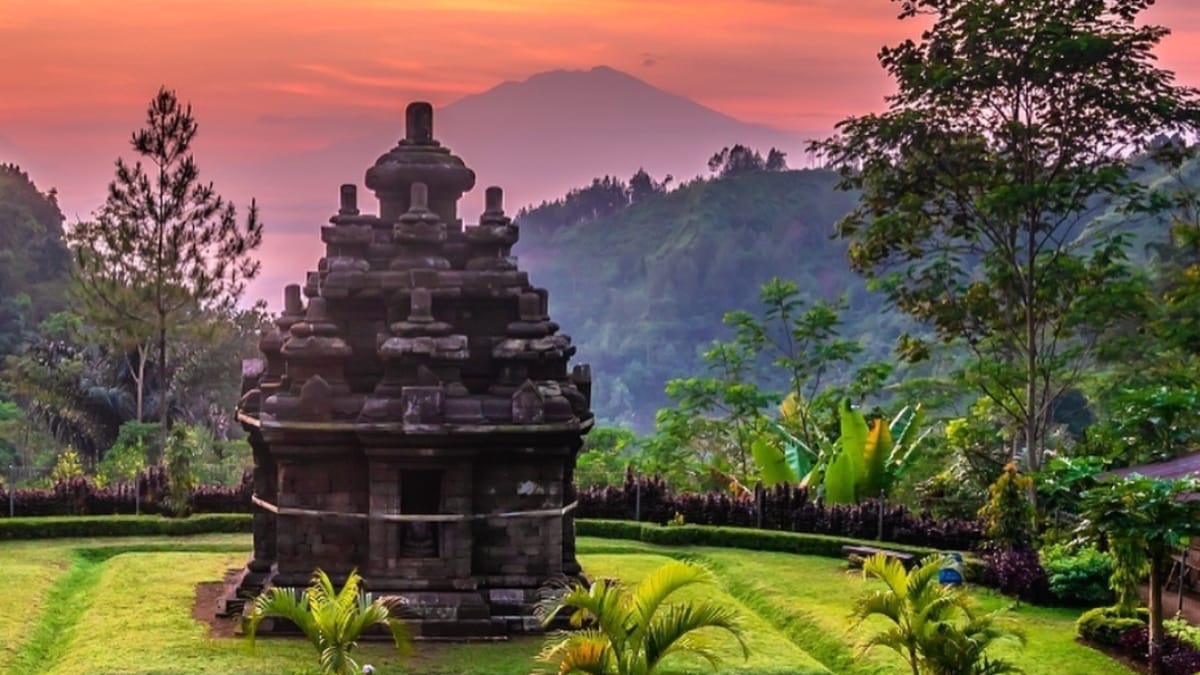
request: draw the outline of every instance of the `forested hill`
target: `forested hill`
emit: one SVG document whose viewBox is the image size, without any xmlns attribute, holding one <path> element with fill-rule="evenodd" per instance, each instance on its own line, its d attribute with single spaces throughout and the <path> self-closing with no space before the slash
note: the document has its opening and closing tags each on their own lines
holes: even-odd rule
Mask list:
<svg viewBox="0 0 1200 675">
<path fill-rule="evenodd" d="M 0 164 L 0 364 L 6 355 L 13 353 L 45 317 L 64 308 L 66 297 L 66 284 L 71 264 L 70 254 L 63 240 L 63 217 L 52 189 L 47 193 L 40 192 L 28 175 L 14 165 Z"/>
<path fill-rule="evenodd" d="M 865 291 L 865 284 L 847 267 L 844 242 L 831 239 L 833 223 L 852 207 L 856 196 L 836 190 L 837 175 L 828 171 L 763 171 L 709 181 L 696 181 L 669 192 L 660 192 L 599 219 L 551 231 L 544 226 L 524 227 L 516 252 L 537 283 L 550 289 L 552 315 L 579 347 L 579 361 L 592 363 L 595 380 L 593 403 L 602 421 L 651 427 L 655 411 L 667 402 L 662 390 L 667 379 L 701 373 L 700 353 L 711 340 L 731 336 L 721 321 L 725 311 L 756 308 L 760 285 L 776 275 L 794 281 L 813 298 L 835 299 L 843 293 L 849 298 L 846 335 L 866 337 L 875 356 L 886 355 L 901 323 L 897 316 L 880 314 L 882 299 Z M 536 210 L 525 218 L 537 222 Z"/>
</svg>

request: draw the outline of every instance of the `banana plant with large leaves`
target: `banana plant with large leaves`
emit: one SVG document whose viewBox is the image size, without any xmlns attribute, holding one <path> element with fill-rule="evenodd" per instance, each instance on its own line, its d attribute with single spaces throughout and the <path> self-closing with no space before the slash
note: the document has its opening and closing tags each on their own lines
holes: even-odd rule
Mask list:
<svg viewBox="0 0 1200 675">
<path fill-rule="evenodd" d="M 751 446 L 764 484 L 792 483 L 818 489 L 829 504 L 849 504 L 888 493 L 907 468 L 929 430 L 921 431 L 924 415 L 919 404 L 903 408 L 889 424 L 879 418 L 869 424 L 861 411 L 845 399 L 839 404 L 840 436 L 832 441 L 818 433 L 815 446 L 803 441 L 781 424 L 773 421 L 768 425 L 771 433 L 762 435 Z M 787 419 L 788 403 L 786 399 L 780 413 Z"/>
</svg>

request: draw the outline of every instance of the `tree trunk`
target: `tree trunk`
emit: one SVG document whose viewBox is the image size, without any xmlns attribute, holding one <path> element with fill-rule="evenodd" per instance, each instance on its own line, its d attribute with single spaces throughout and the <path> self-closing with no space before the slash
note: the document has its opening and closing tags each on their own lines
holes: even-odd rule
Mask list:
<svg viewBox="0 0 1200 675">
<path fill-rule="evenodd" d="M 1162 673 L 1161 657 L 1164 630 L 1163 623 L 1161 561 L 1158 556 L 1151 556 L 1149 578 L 1149 654 L 1150 672 L 1155 675 Z"/>
<path fill-rule="evenodd" d="M 139 424 L 144 421 L 145 366 L 147 349 L 144 343 L 139 342 L 137 348 L 138 360 L 136 380 L 135 384 L 136 388 L 136 420 Z"/>
<path fill-rule="evenodd" d="M 166 351 L 166 333 L 165 320 L 160 316 L 158 339 L 159 373 L 160 390 L 159 429 L 159 457 L 161 461 L 166 457 L 168 426 L 168 416 L 170 383 L 168 375 Z"/>
</svg>

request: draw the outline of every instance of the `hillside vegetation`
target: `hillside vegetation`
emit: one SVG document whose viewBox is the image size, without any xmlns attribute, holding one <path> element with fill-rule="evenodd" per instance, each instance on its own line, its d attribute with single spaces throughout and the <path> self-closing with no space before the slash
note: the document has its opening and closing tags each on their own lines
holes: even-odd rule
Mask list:
<svg viewBox="0 0 1200 675">
<path fill-rule="evenodd" d="M 811 299 L 847 297 L 845 335 L 865 337 L 869 358 L 886 354 L 905 319 L 893 313 L 881 313 L 882 298 L 867 291 L 865 283 L 845 263 L 845 243 L 831 238 L 833 223 L 853 206 L 855 195 L 836 190 L 837 175 L 827 170 L 756 172 L 710 181 L 694 181 L 664 194 L 656 194 L 597 220 L 569 227 L 525 226 L 517 252 L 536 281 L 550 289 L 552 317 L 575 339 L 582 360 L 591 363 L 597 375 L 593 404 L 602 420 L 651 427 L 655 410 L 667 404 L 663 389 L 667 379 L 701 371 L 700 351 L 712 340 L 730 336 L 721 319 L 727 311 L 757 306 L 760 285 L 776 276 L 795 281 Z M 536 209 L 525 220 L 537 220 Z"/>
</svg>

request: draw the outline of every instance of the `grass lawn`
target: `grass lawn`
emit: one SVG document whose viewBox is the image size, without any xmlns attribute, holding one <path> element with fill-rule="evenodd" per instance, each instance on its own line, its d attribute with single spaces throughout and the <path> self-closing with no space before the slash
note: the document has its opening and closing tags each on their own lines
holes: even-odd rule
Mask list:
<svg viewBox="0 0 1200 675">
<path fill-rule="evenodd" d="M 186 538 L 82 539 L 0 543 L 0 570 L 4 571 L 7 592 L 0 594 L 0 671 L 19 675 L 119 673 L 244 673 L 248 675 L 303 672 L 315 662 L 308 643 L 286 639 L 262 639 L 253 653 L 241 639 L 214 639 L 191 615 L 196 583 L 219 580 L 227 569 L 242 565 L 251 545 L 247 535 L 213 535 Z M 894 654 L 879 650 L 860 656 L 854 646 L 878 624 L 868 624 L 851 635 L 848 614 L 852 598 L 869 583 L 834 559 L 776 553 L 710 548 L 667 549 L 633 542 L 580 538 L 580 558 L 589 574 L 636 581 L 670 557 L 688 557 L 710 566 L 722 580 L 718 598 L 739 608 L 743 615 L 752 658 L 743 662 L 731 639 L 722 640 L 727 655 L 720 672 L 813 675 L 825 673 L 857 675 L 907 672 Z M 502 643 L 480 644 L 420 643 L 414 655 L 401 662 L 382 644 L 365 644 L 362 657 L 381 673 L 477 674 L 529 674 L 541 640 L 520 639 Z M 1130 672 L 1119 664 L 1073 641 L 1074 611 L 1024 606 L 1012 612 L 1029 639 L 1026 647 L 1005 652 L 1028 672 L 1058 675 L 1104 675 Z M 705 671 L 702 662 L 676 657 L 663 672 L 675 675 Z M 989 607 L 1005 606 L 1009 601 L 985 591 L 975 593 Z M 685 594 L 714 593 L 712 589 L 689 589 Z"/>
</svg>

